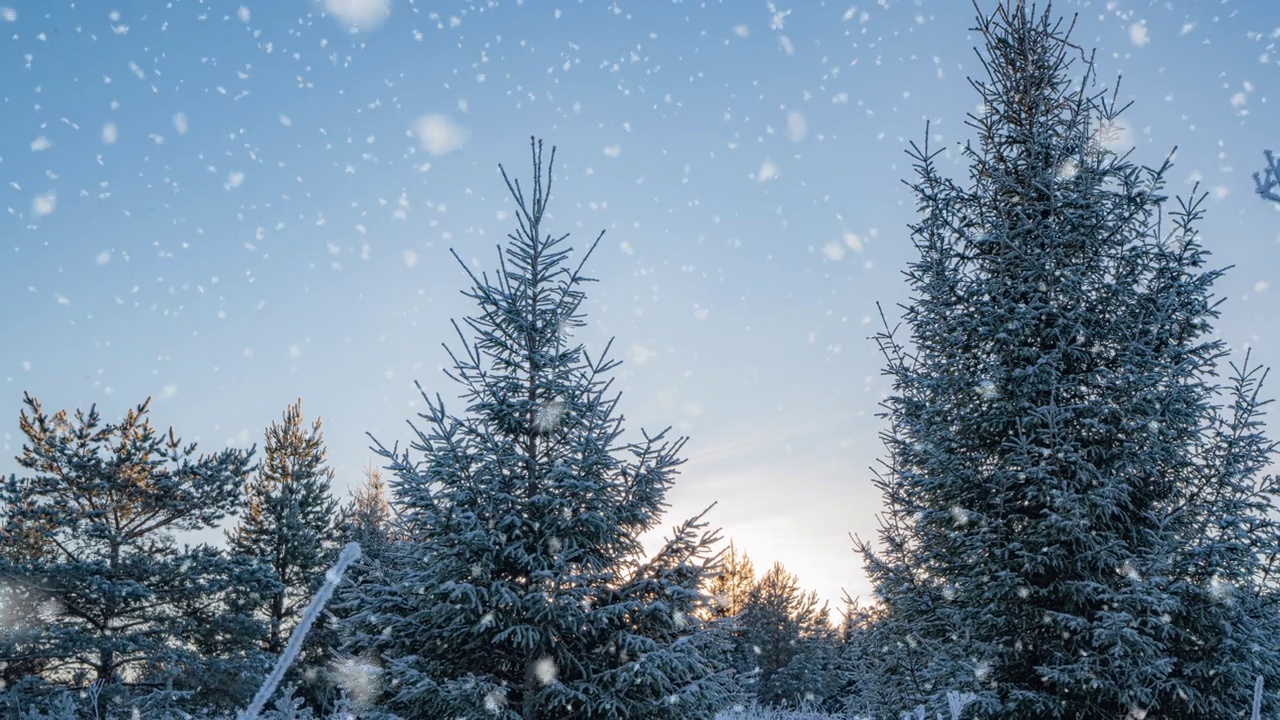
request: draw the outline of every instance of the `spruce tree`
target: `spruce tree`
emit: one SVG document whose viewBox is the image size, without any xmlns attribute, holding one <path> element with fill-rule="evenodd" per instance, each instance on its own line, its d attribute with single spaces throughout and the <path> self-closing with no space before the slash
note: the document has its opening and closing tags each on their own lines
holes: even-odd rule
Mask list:
<svg viewBox="0 0 1280 720">
<path fill-rule="evenodd" d="M 533 187 L 505 179 L 516 203 L 518 223 L 494 276 L 469 274 L 479 313 L 456 326 L 462 342 L 447 376 L 461 387 L 466 414 L 452 415 L 439 395 L 422 394 L 428 406 L 409 449 L 374 444 L 394 475 L 391 484 L 407 537 L 382 563 L 386 580 L 369 573 L 346 600 L 358 610 L 348 626 L 353 654 L 383 662 L 380 702 L 386 711 L 405 718 L 708 718 L 725 703 L 732 676 L 716 663 L 717 637 L 698 616 L 708 600 L 700 590 L 713 568 L 712 542 L 701 515 L 681 523 L 655 554 L 646 558 L 640 536 L 658 525 L 684 442 L 662 432 L 627 442 L 608 375 L 619 365 L 604 351 L 593 357 L 571 334 L 584 325 L 582 261 L 570 267 L 566 237 L 544 234 L 554 152 L 544 174 L 541 143 L 532 143 Z"/>
<path fill-rule="evenodd" d="M 50 686 L 89 691 L 99 717 L 115 717 L 137 706 L 177 711 L 215 702 L 200 685 L 248 672 L 253 659 L 228 647 L 225 653 L 206 653 L 211 636 L 244 630 L 225 617 L 219 599 L 231 586 L 235 569 L 222 552 L 209 546 L 179 546 L 174 533 L 207 530 L 235 508 L 238 488 L 248 474 L 253 451 L 225 450 L 212 455 L 197 455 L 195 444 L 184 445 L 172 430 L 157 433 L 148 420 L 149 401 L 135 407 L 118 423 L 104 423 L 96 409 L 48 415 L 36 399 L 26 394 L 19 424 L 25 439 L 17 463 L 30 474 L 9 478 L 0 491 L 0 525 L 4 548 L 0 558 L 4 602 L 16 599 L 38 611 L 15 623 L 5 622 L 0 645 L 31 674 L 4 698 L 10 709 L 49 697 Z"/>
<path fill-rule="evenodd" d="M 1141 168 L 1107 142 L 1123 108 L 1095 86 L 1092 60 L 1073 70 L 1080 54 L 1062 23 L 1018 0 L 1006 0 L 979 21 L 986 78 L 971 81 L 983 103 L 969 121 L 977 140 L 963 148 L 969 182 L 959 184 L 940 175 L 936 149 L 912 146 L 920 220 L 911 227 L 919 256 L 906 273 L 914 296 L 903 309 L 909 340 L 888 329 L 879 337 L 894 389 L 885 403 L 887 460 L 876 482 L 885 497 L 878 551 L 859 543 L 884 612 L 883 651 L 900 666 L 885 668 L 884 685 L 896 689 L 902 710 L 920 703 L 945 715 L 948 690 L 977 694 L 968 716 L 1009 718 L 1233 718 L 1248 708 L 1255 676 L 1265 675 L 1270 708 L 1280 681 L 1280 643 L 1269 564 L 1275 552 L 1273 481 L 1261 474 L 1275 448 L 1260 432 L 1259 372 L 1246 363 L 1224 387 L 1215 378 L 1227 350 L 1210 328 L 1219 311 L 1210 289 L 1222 272 L 1208 268 L 1197 230 L 1203 195 L 1172 203 L 1162 194 L 1167 165 Z"/>
<path fill-rule="evenodd" d="M 321 420 L 317 418 L 308 427 L 302 415 L 300 399 L 285 409 L 280 422 L 273 422 L 265 432 L 262 462 L 244 489 L 239 523 L 228 533 L 228 546 L 235 555 L 258 562 L 270 573 L 275 585 L 260 601 L 255 613 L 265 622 L 266 631 L 260 639 L 261 649 L 272 656 L 281 654 L 293 629 L 337 555 L 337 500 L 331 496 L 332 468 L 327 467 Z M 308 634 L 306 657 L 293 667 L 297 680 L 313 703 L 327 693 L 324 669 L 338 640 L 332 629 L 322 625 Z"/>
</svg>

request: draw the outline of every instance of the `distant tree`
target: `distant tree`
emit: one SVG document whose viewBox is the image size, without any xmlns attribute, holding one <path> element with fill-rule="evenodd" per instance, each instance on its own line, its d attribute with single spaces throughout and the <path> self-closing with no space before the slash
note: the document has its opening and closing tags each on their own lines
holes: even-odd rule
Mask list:
<svg viewBox="0 0 1280 720">
<path fill-rule="evenodd" d="M 352 654 L 382 661 L 380 700 L 386 711 L 408 718 L 709 718 L 726 702 L 732 675 L 716 663 L 717 635 L 698 616 L 709 600 L 700 590 L 711 572 L 713 533 L 706 532 L 702 515 L 681 523 L 655 555 L 645 558 L 640 536 L 658 525 L 684 442 L 660 433 L 627 443 L 607 376 L 619 364 L 602 354 L 592 359 L 570 334 L 582 325 L 582 267 L 570 268 L 564 238 L 542 234 L 555 152 L 544 177 L 541 144 L 534 144 L 532 193 L 508 180 L 519 221 L 495 277 L 471 275 L 474 286 L 467 294 L 481 309 L 463 324 L 470 332 L 447 375 L 463 387 L 466 415 L 450 415 L 441 399 L 422 393 L 428 407 L 410 452 L 376 446 L 395 476 L 390 485 L 408 537 L 385 562 L 387 582 L 362 582 L 347 599 L 359 608 L 349 625 Z"/>
<path fill-rule="evenodd" d="M 367 563 L 381 556 L 396 537 L 395 517 L 387 496 L 387 485 L 379 469 L 370 465 L 364 469 L 365 481 L 355 489 L 351 500 L 341 511 L 338 526 L 344 542 L 358 542 L 362 549 L 362 560 Z"/>
<path fill-rule="evenodd" d="M 711 596 L 710 617 L 717 619 L 724 619 L 738 616 L 745 608 L 756 583 L 756 577 L 753 563 L 746 552 L 738 550 L 735 543 L 731 541 L 708 585 L 708 592 Z"/>
<path fill-rule="evenodd" d="M 1221 271 L 1207 270 L 1198 232 L 1202 195 L 1168 210 L 1162 192 L 1167 163 L 1156 169 L 1138 167 L 1109 147 L 1106 136 L 1122 109 L 1095 90 L 1091 61 L 1078 78 L 1068 72 L 1078 51 L 1058 21 L 1020 0 L 1006 0 L 979 21 L 986 78 L 972 81 L 983 101 L 971 122 L 978 138 L 963 150 L 970 166 L 967 186 L 942 178 L 929 145 L 913 149 L 920 220 L 911 228 L 919 257 L 906 272 L 914 295 L 904 310 L 909 340 L 888 329 L 879 338 L 894 388 L 886 402 L 886 470 L 876 481 L 885 498 L 879 549 L 860 543 L 888 626 L 919 650 L 888 655 L 905 665 L 885 668 L 884 685 L 902 691 L 900 709 L 926 704 L 930 714 L 947 712 L 946 692 L 972 692 L 978 697 L 966 718 L 1221 718 L 1238 716 L 1250 703 L 1255 676 L 1265 676 L 1268 712 L 1275 712 L 1280 676 L 1280 640 L 1272 563 L 1276 550 L 1274 480 L 1262 475 L 1275 449 L 1261 432 L 1260 373 L 1245 363 L 1225 387 L 1214 380 L 1227 348 L 1210 330 L 1218 311 L 1210 289 Z"/>
<path fill-rule="evenodd" d="M 816 592 L 801 590 L 797 577 L 787 571 L 781 563 L 776 563 L 754 584 L 738 617 L 738 642 L 749 665 L 746 669 L 756 672 L 751 688 L 758 704 L 773 707 L 796 707 L 802 705 L 821 705 L 837 691 L 836 664 L 837 637 L 828 619 L 828 606 L 819 602 Z"/>
<path fill-rule="evenodd" d="M 152 707 L 187 707 L 204 702 L 200 681 L 242 673 L 251 662 L 242 652 L 213 656 L 202 653 L 211 627 L 221 620 L 219 597 L 230 589 L 235 571 L 225 555 L 210 546 L 179 547 L 173 533 L 207 530 L 235 508 L 238 487 L 247 475 L 253 451 L 225 450 L 211 456 L 197 455 L 195 444 L 183 445 L 173 432 L 158 433 L 147 420 L 149 400 L 129 411 L 119 423 L 103 423 L 96 409 L 48 415 L 36 399 L 26 394 L 19 424 L 25 439 L 18 462 L 30 475 L 10 478 L 0 490 L 4 549 L 0 554 L 0 573 L 6 602 L 14 597 L 39 609 L 16 624 L 8 617 L 0 645 L 34 674 L 8 691 L 8 707 L 19 707 L 41 695 L 41 686 L 89 690 L 96 713 L 113 716 L 135 702 Z"/>
<path fill-rule="evenodd" d="M 332 468 L 327 467 L 321 420 L 317 419 L 308 425 L 303 419 L 300 400 L 286 407 L 280 422 L 274 422 L 266 429 L 262 463 L 244 487 L 240 520 L 228 534 L 228 545 L 235 555 L 257 561 L 268 568 L 275 585 L 262 599 L 255 613 L 265 621 L 266 631 L 260 640 L 262 650 L 273 656 L 281 654 L 293 629 L 337 555 L 337 500 L 331 495 Z M 293 666 L 294 679 L 316 704 L 330 691 L 326 668 L 337 640 L 333 629 L 322 623 L 308 634 L 306 656 Z"/>
<path fill-rule="evenodd" d="M 1270 150 L 1265 150 L 1264 155 L 1267 164 L 1262 173 L 1253 173 L 1256 186 L 1256 192 L 1265 199 L 1275 203 L 1280 204 L 1280 163 Z"/>
</svg>

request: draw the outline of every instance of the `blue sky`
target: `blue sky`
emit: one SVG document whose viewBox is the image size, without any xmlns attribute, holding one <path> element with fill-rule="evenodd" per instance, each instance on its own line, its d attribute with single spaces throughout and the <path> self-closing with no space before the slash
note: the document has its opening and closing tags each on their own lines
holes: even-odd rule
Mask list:
<svg viewBox="0 0 1280 720">
<path fill-rule="evenodd" d="M 879 498 L 869 480 L 881 451 L 876 403 L 887 390 L 874 342 L 877 301 L 893 319 L 908 297 L 900 272 L 912 255 L 906 224 L 914 217 L 904 149 L 932 123 L 932 142 L 953 147 L 969 136 L 963 120 L 979 101 L 965 79 L 978 71 L 971 5 L 959 0 L 796 2 L 305 0 L 196 1 L 0 0 L 0 358 L 0 473 L 17 470 L 17 417 L 24 389 L 52 408 L 97 405 L 108 418 L 153 395 L 153 421 L 211 450 L 260 442 L 262 430 L 299 396 L 307 416 L 321 416 L 340 489 L 358 482 L 370 456 L 366 431 L 388 443 L 409 438 L 405 420 L 422 408 L 413 381 L 448 398 L 454 389 L 441 373 L 452 319 L 470 311 L 450 248 L 481 270 L 492 266 L 513 217 L 496 164 L 526 177 L 530 134 L 559 147 L 549 230 L 570 233 L 578 248 L 607 231 L 592 263 L 584 339 L 596 349 L 613 336 L 629 429 L 672 427 L 691 438 L 667 526 L 717 500 L 711 519 L 764 566 L 778 559 L 827 599 L 868 592 L 847 535 L 873 535 Z M 1202 231 L 1218 265 L 1236 265 L 1221 284 L 1223 338 L 1268 364 L 1279 362 L 1280 213 L 1251 192 L 1264 147 L 1280 148 L 1280 5 L 1270 0 L 1135 2 L 1056 2 L 1054 11 L 1078 16 L 1074 40 L 1097 52 L 1098 75 L 1134 103 L 1121 125 L 1140 162 L 1156 165 L 1177 145 L 1169 189 L 1184 194 L 1196 180 L 1212 194 Z M 948 154 L 951 175 L 965 173 L 956 153 Z"/>
</svg>

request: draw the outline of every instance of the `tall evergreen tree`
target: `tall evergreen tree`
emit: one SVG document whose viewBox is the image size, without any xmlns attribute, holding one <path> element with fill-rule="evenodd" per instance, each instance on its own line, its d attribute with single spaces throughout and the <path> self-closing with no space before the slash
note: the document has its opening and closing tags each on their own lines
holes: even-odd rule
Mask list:
<svg viewBox="0 0 1280 720">
<path fill-rule="evenodd" d="M 408 537 L 387 560 L 389 581 L 361 583 L 347 601 L 360 608 L 350 624 L 352 652 L 384 661 L 381 700 L 387 710 L 406 718 L 489 717 L 510 720 L 544 718 L 708 718 L 726 701 L 731 675 L 716 664 L 716 634 L 704 628 L 698 614 L 708 600 L 700 590 L 711 569 L 713 535 L 699 516 L 680 524 L 659 551 L 646 559 L 640 537 L 658 524 L 684 441 L 646 434 L 640 442 L 622 441 L 622 420 L 607 376 L 619 364 L 602 354 L 593 358 L 570 334 L 583 325 L 581 264 L 571 268 L 565 237 L 543 234 L 554 153 L 544 176 L 541 143 L 534 143 L 531 195 L 517 182 L 506 181 L 517 205 L 518 230 L 511 234 L 495 277 L 470 275 L 474 285 L 468 293 L 481 312 L 458 328 L 463 344 L 448 375 L 463 388 L 466 415 L 450 415 L 441 397 L 423 394 L 428 407 L 409 452 L 376 444 L 395 476 L 391 483 Z"/>
<path fill-rule="evenodd" d="M 293 629 L 337 555 L 337 500 L 331 495 L 332 468 L 327 467 L 321 420 L 317 418 L 308 426 L 303 417 L 300 400 L 286 407 L 280 422 L 274 422 L 266 429 L 262 463 L 244 488 L 240 521 L 228 534 L 228 546 L 237 556 L 252 559 L 267 567 L 276 584 L 256 610 L 266 625 L 260 648 L 271 655 L 280 655 Z M 314 675 L 322 674 L 337 641 L 332 629 L 322 625 L 308 635 L 307 656 L 294 666 L 296 675 L 308 675 L 297 680 L 300 684 L 313 686 L 309 695 L 324 694 L 324 679 Z"/>
<path fill-rule="evenodd" d="M 7 700 L 20 707 L 40 683 L 83 690 L 92 686 L 94 710 L 102 717 L 115 717 L 136 701 L 149 708 L 176 708 L 206 701 L 199 683 L 244 673 L 251 662 L 243 653 L 205 654 L 211 627 L 228 630 L 218 597 L 231 586 L 234 568 L 222 552 L 208 546 L 178 546 L 174 533 L 207 530 L 235 508 L 238 487 L 248 474 L 252 451 L 225 450 L 210 456 L 196 455 L 195 444 L 184 445 L 173 432 L 157 433 L 147 418 L 149 400 L 129 411 L 119 423 L 104 423 L 96 409 L 48 415 L 36 399 L 27 394 L 19 423 L 25 439 L 18 462 L 30 475 L 10 478 L 0 490 L 4 549 L 0 556 L 5 602 L 14 596 L 39 609 L 16 625 L 6 622 L 0 644 L 33 673 Z"/>
<path fill-rule="evenodd" d="M 860 542 L 889 627 L 914 646 L 896 657 L 919 673 L 887 671 L 907 708 L 919 702 L 945 714 L 947 690 L 976 692 L 975 716 L 1008 718 L 1234 717 L 1248 707 L 1255 675 L 1265 675 L 1272 707 L 1280 680 L 1280 643 L 1268 565 L 1274 552 L 1274 484 L 1260 474 L 1274 448 L 1259 431 L 1258 373 L 1246 365 L 1226 388 L 1213 379 L 1227 348 L 1210 334 L 1218 310 L 1210 290 L 1221 271 L 1208 270 L 1195 226 L 1201 214 L 1200 196 L 1169 210 L 1161 189 L 1168 162 L 1156 169 L 1139 167 L 1110 147 L 1107 136 L 1122 109 L 1095 88 L 1091 60 L 1072 78 L 1075 48 L 1060 22 L 1018 0 L 1006 0 L 979 21 L 986 78 L 972 81 L 983 102 L 970 121 L 978 140 L 963 149 L 970 166 L 967 186 L 942 178 L 929 145 L 914 149 L 920 219 L 911 229 L 919 257 L 906 272 L 914 295 L 904 310 L 909 342 L 888 330 L 879 338 L 894 388 L 886 402 L 886 471 L 876 480 L 885 497 L 878 552 Z"/>
</svg>

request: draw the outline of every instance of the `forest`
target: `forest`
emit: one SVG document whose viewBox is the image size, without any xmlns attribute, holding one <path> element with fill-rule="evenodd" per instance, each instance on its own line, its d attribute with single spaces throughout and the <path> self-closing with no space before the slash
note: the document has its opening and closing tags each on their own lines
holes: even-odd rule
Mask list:
<svg viewBox="0 0 1280 720">
<path fill-rule="evenodd" d="M 781 563 L 756 568 L 746 538 L 724 537 L 712 508 L 672 517 L 668 498 L 691 451 L 674 428 L 628 427 L 613 345 L 592 349 L 583 341 L 595 280 L 589 272 L 604 235 L 571 236 L 551 203 L 559 160 L 577 149 L 530 139 L 528 160 L 500 168 L 513 226 L 494 259 L 482 270 L 453 252 L 469 314 L 431 332 L 444 341 L 451 363 L 437 376 L 420 378 L 410 441 L 370 431 L 373 460 L 349 498 L 336 488 L 323 425 L 298 399 L 249 448 L 209 448 L 153 423 L 151 398 L 114 420 L 90 408 L 47 409 L 30 387 L 19 416 L 19 470 L 0 484 L 0 714 L 20 720 L 235 718 L 239 720 L 657 718 L 982 718 L 1127 719 L 1271 717 L 1280 712 L 1280 484 L 1270 472 L 1278 445 L 1266 435 L 1267 368 L 1217 335 L 1222 276 L 1200 231 L 1208 192 L 1169 193 L 1172 158 L 1144 166 L 1106 136 L 1126 110 L 1054 8 L 1002 0 L 976 17 L 981 72 L 968 79 L 978 107 L 966 117 L 976 139 L 960 148 L 965 175 L 952 178 L 929 131 L 909 149 L 913 257 L 903 271 L 910 299 L 882 310 L 874 337 L 891 390 L 873 409 L 881 423 L 878 535 L 851 540 L 875 594 L 832 607 Z M 1280 163 L 1260 150 L 1251 199 L 1280 208 Z M 642 538 L 666 531 L 655 549 Z"/>
</svg>

